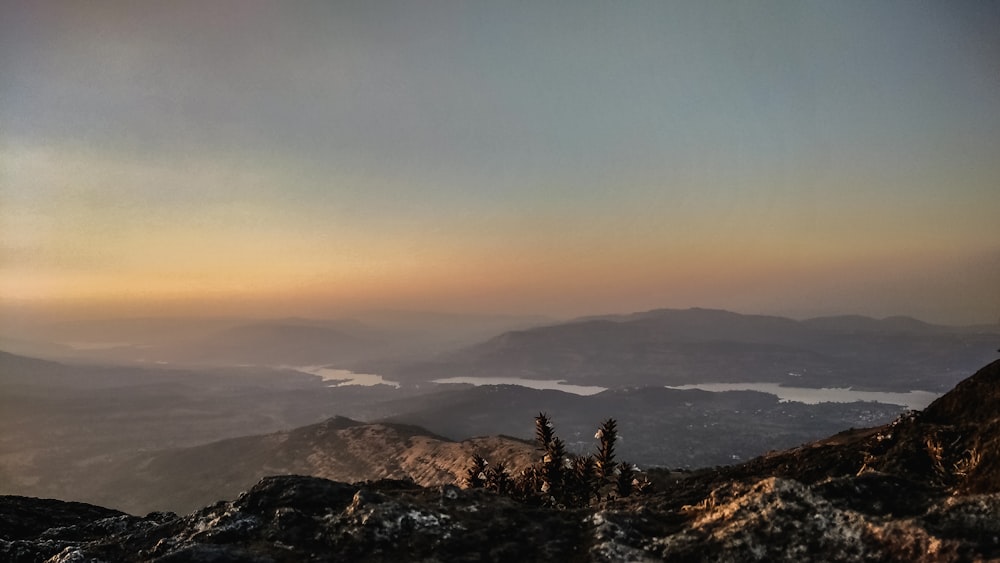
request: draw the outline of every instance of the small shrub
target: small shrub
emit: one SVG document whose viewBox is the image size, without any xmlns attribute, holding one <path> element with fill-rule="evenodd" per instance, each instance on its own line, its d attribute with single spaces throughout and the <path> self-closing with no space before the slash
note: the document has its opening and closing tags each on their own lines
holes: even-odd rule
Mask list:
<svg viewBox="0 0 1000 563">
<path fill-rule="evenodd" d="M 612 418 L 607 418 L 602 424 L 595 436 L 599 441 L 599 447 L 595 459 L 595 466 L 597 474 L 604 482 L 610 482 L 614 475 L 615 459 L 614 447 L 618 437 L 616 421 Z"/>
<path fill-rule="evenodd" d="M 472 459 L 472 463 L 466 473 L 466 483 L 469 488 L 484 488 L 487 482 L 489 470 L 488 469 L 488 461 L 480 455 L 475 454 Z"/>
<path fill-rule="evenodd" d="M 535 419 L 535 426 L 536 430 L 535 434 L 537 443 L 542 450 L 547 450 L 554 437 L 554 433 L 553 426 L 551 421 L 546 413 L 539 413 Z"/>
<path fill-rule="evenodd" d="M 634 470 L 632 465 L 623 461 L 617 467 L 615 471 L 616 475 L 616 479 L 615 486 L 618 497 L 626 497 L 632 494 L 634 487 L 637 483 Z"/>
<path fill-rule="evenodd" d="M 543 453 L 541 461 L 526 468 L 516 477 L 512 477 L 501 462 L 492 467 L 482 456 L 474 455 L 465 482 L 469 488 L 484 488 L 498 494 L 503 494 L 525 503 L 565 508 L 584 507 L 603 498 L 620 498 L 649 491 L 652 485 L 647 478 L 637 473 L 638 469 L 627 462 L 615 463 L 615 442 L 619 439 L 616 421 L 612 418 L 605 420 L 595 435 L 599 442 L 597 452 L 593 455 L 571 457 L 567 454 L 564 442 L 555 435 L 551 419 L 544 413 L 540 413 L 535 419 L 535 439 Z"/>
<path fill-rule="evenodd" d="M 508 494 L 512 491 L 513 482 L 503 462 L 497 462 L 494 466 L 487 469 L 486 476 L 485 488 L 498 494 Z"/>
</svg>

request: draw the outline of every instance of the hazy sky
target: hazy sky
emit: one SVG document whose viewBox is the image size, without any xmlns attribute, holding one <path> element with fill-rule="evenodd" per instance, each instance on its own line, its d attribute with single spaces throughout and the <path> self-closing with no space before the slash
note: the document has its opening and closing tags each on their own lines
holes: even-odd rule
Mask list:
<svg viewBox="0 0 1000 563">
<path fill-rule="evenodd" d="M 110 314 L 330 314 L 364 307 L 574 314 L 695 306 L 797 315 L 836 313 L 906 314 L 943 322 L 995 322 L 1000 310 L 1000 2 L 634 2 L 630 1 L 458 2 L 274 2 L 270 1 L 118 2 L 0 0 L 0 294 L 5 305 Z"/>
</svg>

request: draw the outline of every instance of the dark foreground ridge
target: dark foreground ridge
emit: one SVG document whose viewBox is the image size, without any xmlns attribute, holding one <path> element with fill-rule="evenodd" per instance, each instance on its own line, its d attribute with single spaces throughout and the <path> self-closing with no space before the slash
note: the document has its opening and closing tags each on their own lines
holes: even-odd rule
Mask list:
<svg viewBox="0 0 1000 563">
<path fill-rule="evenodd" d="M 1000 362 L 993 362 L 927 408 L 879 428 L 848 431 L 819 442 L 758 458 L 743 465 L 689 473 L 654 473 L 655 493 L 572 509 L 530 505 L 480 489 L 461 489 L 450 485 L 428 488 L 393 480 L 348 484 L 310 477 L 284 476 L 266 478 L 233 501 L 219 503 L 185 516 L 156 512 L 141 518 L 84 504 L 0 496 L 0 560 L 69 562 L 112 561 L 202 562 L 395 561 L 674 561 L 968 561 L 1000 558 Z"/>
</svg>

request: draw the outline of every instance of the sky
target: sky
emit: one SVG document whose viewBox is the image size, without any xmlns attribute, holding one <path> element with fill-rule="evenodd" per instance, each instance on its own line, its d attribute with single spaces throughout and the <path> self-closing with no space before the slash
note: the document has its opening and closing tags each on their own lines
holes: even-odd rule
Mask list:
<svg viewBox="0 0 1000 563">
<path fill-rule="evenodd" d="M 1000 2 L 843 1 L 834 2 L 446 1 L 273 2 L 261 0 L 146 2 L 0 0 L 0 307 L 12 310 L 71 316 L 218 314 L 329 316 L 352 310 L 392 309 L 575 315 L 699 306 L 804 317 L 827 314 L 907 315 L 952 324 L 998 322 L 1000 310 Z"/>
</svg>

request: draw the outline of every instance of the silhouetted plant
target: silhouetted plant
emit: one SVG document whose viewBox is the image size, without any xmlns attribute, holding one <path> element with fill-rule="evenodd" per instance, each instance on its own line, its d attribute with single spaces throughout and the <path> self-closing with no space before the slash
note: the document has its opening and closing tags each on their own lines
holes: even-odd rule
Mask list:
<svg viewBox="0 0 1000 563">
<path fill-rule="evenodd" d="M 593 456 L 587 456 L 578 457 L 573 460 L 573 468 L 566 487 L 568 497 L 573 505 L 580 506 L 587 506 L 595 496 L 598 486 Z"/>
<path fill-rule="evenodd" d="M 550 418 L 544 412 L 535 417 L 536 441 L 544 452 L 540 468 L 537 473 L 539 478 L 538 490 L 542 495 L 543 501 L 553 505 L 563 504 L 565 500 L 565 479 L 567 456 L 564 442 L 554 434 L 554 428 Z"/>
<path fill-rule="evenodd" d="M 486 476 L 485 488 L 499 494 L 509 494 L 512 488 L 513 482 L 503 462 L 497 462 L 495 465 L 487 469 Z"/>
<path fill-rule="evenodd" d="M 488 474 L 488 461 L 478 454 L 474 454 L 472 460 L 472 465 L 467 471 L 466 482 L 469 488 L 482 488 L 486 485 Z"/>
<path fill-rule="evenodd" d="M 626 497 L 632 494 L 634 486 L 638 484 L 635 480 L 635 473 L 632 465 L 626 462 L 621 462 L 616 469 L 616 483 L 615 487 L 618 497 Z"/>
<path fill-rule="evenodd" d="M 615 462 L 614 446 L 618 438 L 616 421 L 612 418 L 608 418 L 602 424 L 595 436 L 599 441 L 599 448 L 595 458 L 595 467 L 597 476 L 605 482 L 610 482 L 613 477 Z"/>
<path fill-rule="evenodd" d="M 542 486 L 542 480 L 540 474 L 540 467 L 536 464 L 523 469 L 519 476 L 513 480 L 510 490 L 508 494 L 513 498 L 522 502 L 531 503 L 536 503 L 540 502 L 540 493 Z"/>
<path fill-rule="evenodd" d="M 553 437 L 549 443 L 542 461 L 541 474 L 542 479 L 541 492 L 545 493 L 557 503 L 564 501 L 564 480 L 566 453 L 563 441 L 557 437 Z"/>
<path fill-rule="evenodd" d="M 503 463 L 498 463 L 492 467 L 479 455 L 474 455 L 465 480 L 470 488 L 484 488 L 529 504 L 548 505 L 561 508 L 586 506 L 595 500 L 619 498 L 650 490 L 650 483 L 646 477 L 637 475 L 637 468 L 627 463 L 615 464 L 615 443 L 619 438 L 616 421 L 612 418 L 605 420 L 595 436 L 599 441 L 597 454 L 573 458 L 567 455 L 564 442 L 555 435 L 552 422 L 544 412 L 535 417 L 536 441 L 544 453 L 541 461 L 527 467 L 516 477 L 511 477 Z"/>
<path fill-rule="evenodd" d="M 540 413 L 535 418 L 535 423 L 536 433 L 535 431 L 536 440 L 540 448 L 547 451 L 554 437 L 553 424 L 546 413 Z"/>
</svg>

